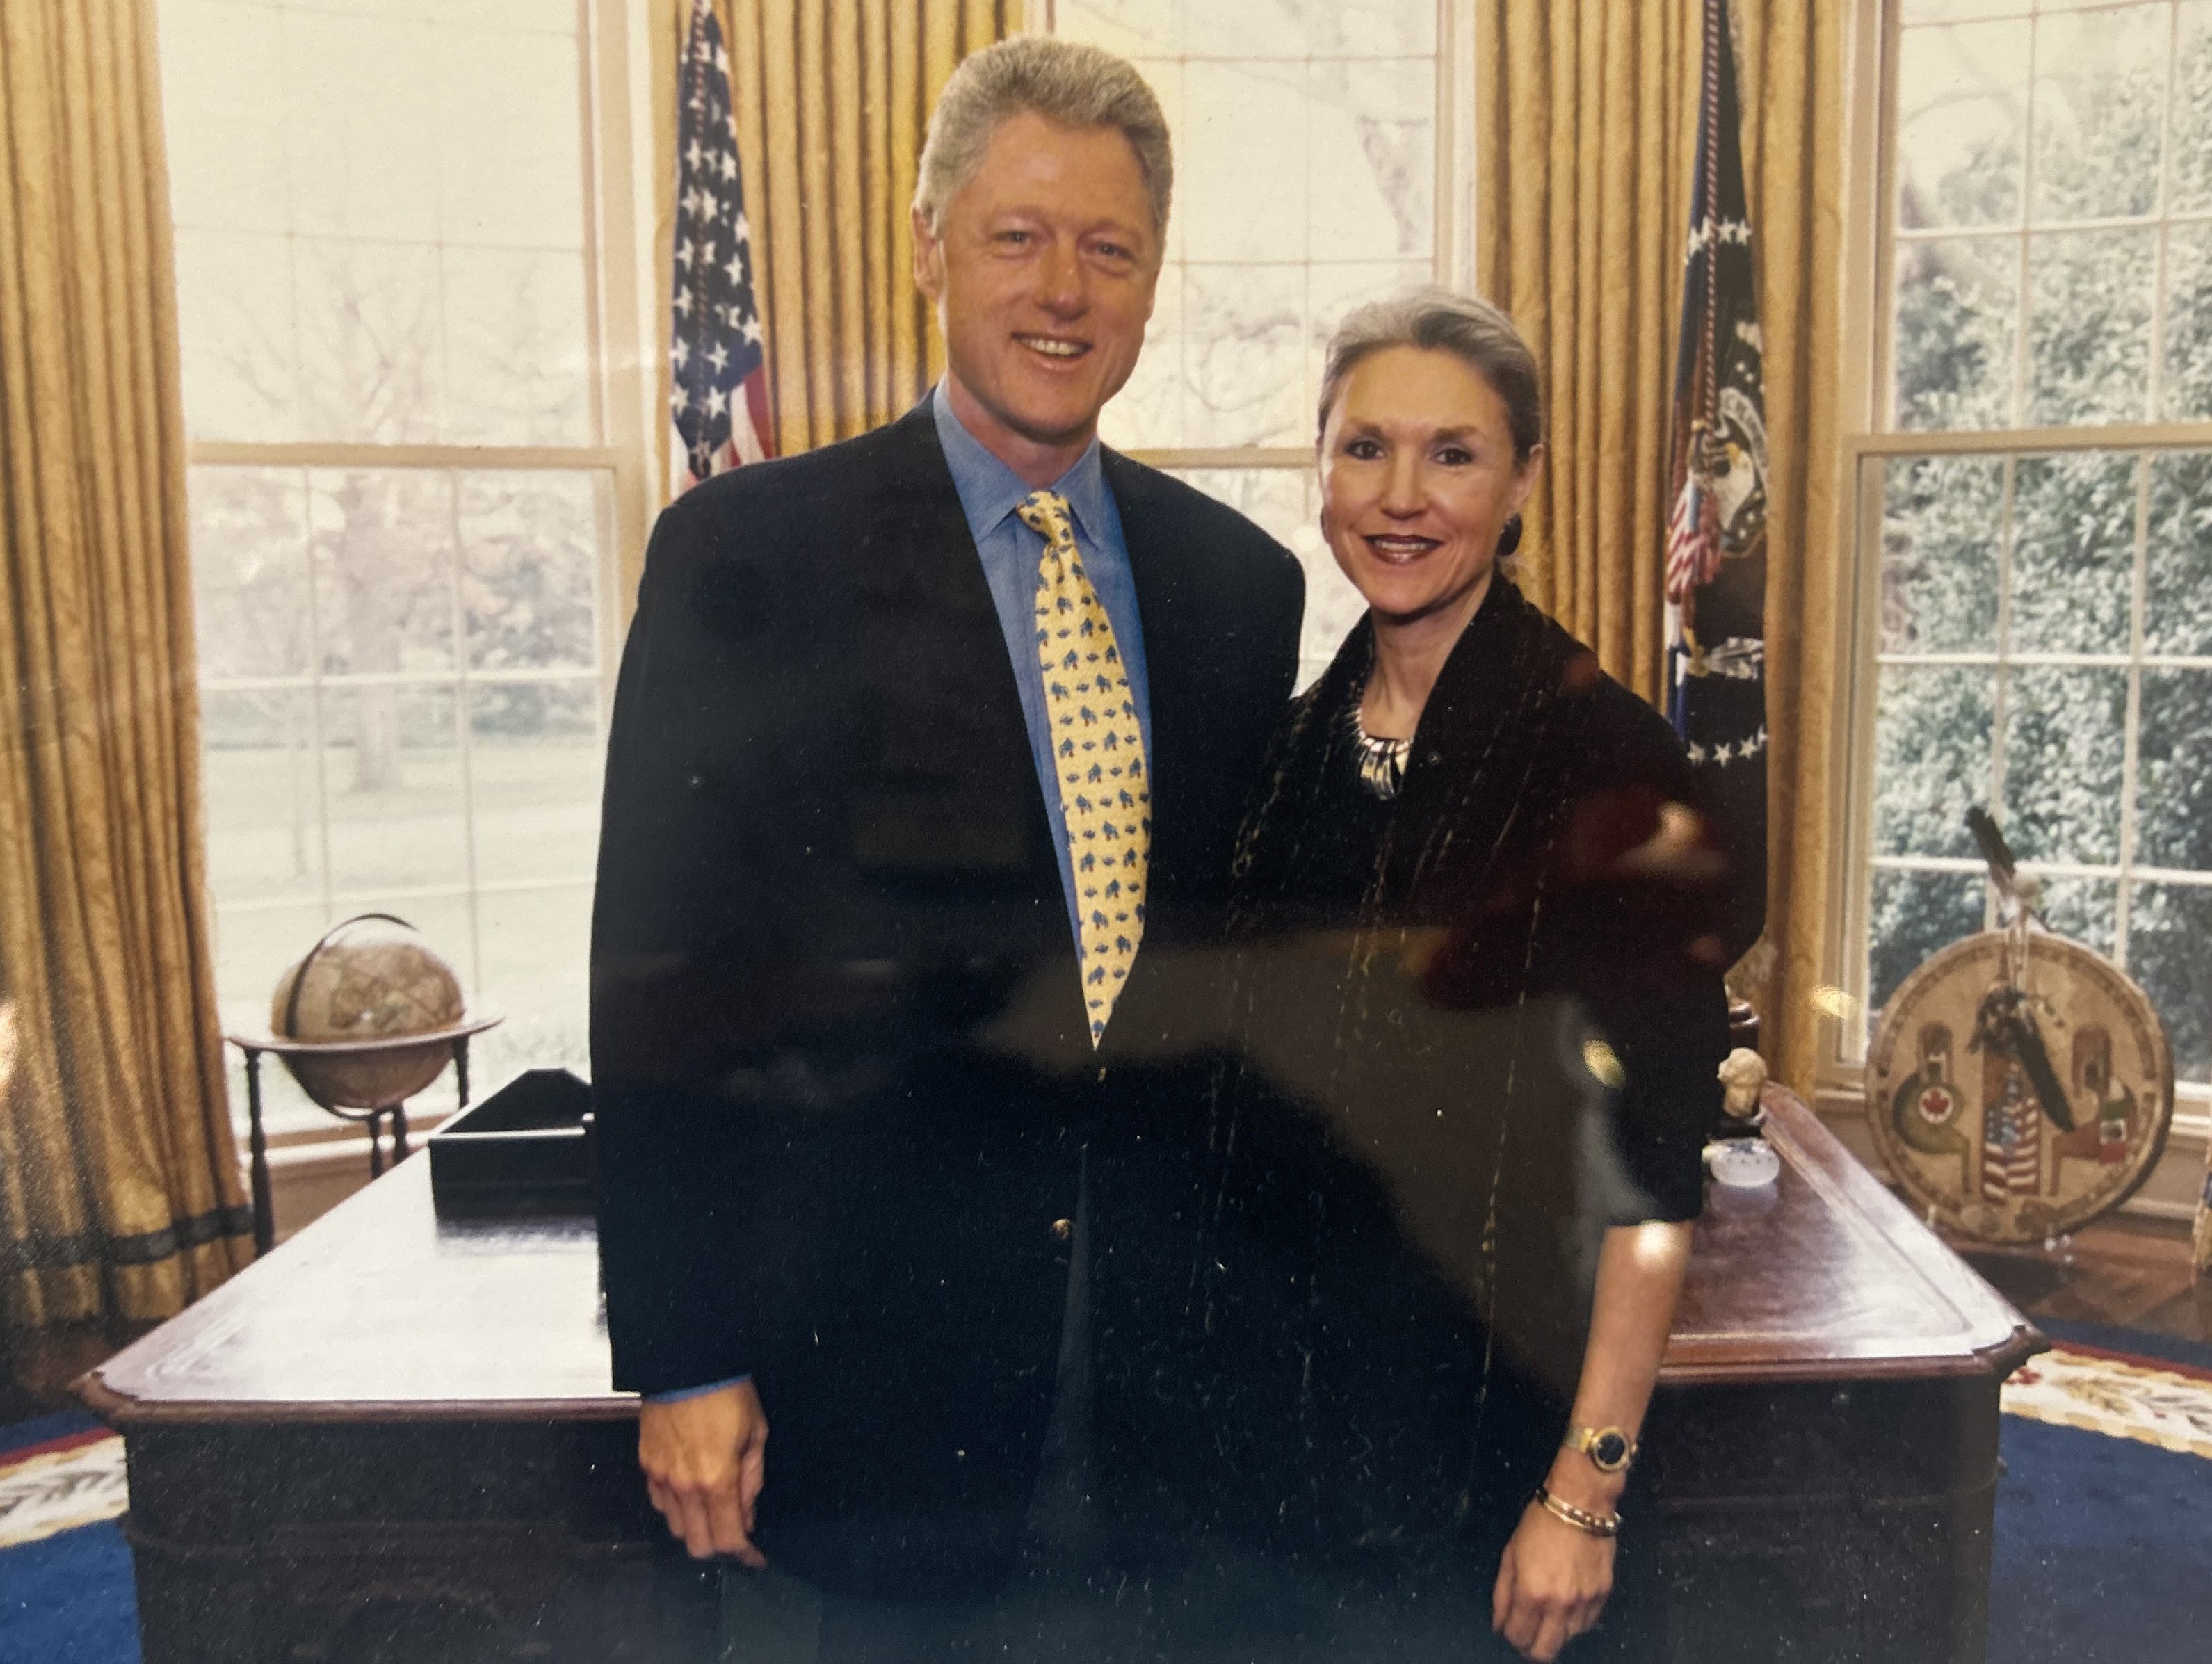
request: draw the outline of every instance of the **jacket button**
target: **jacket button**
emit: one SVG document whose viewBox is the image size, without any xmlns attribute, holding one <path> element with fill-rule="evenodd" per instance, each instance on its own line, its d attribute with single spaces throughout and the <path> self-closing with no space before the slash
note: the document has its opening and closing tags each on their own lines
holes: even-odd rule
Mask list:
<svg viewBox="0 0 2212 1664">
<path fill-rule="evenodd" d="M 1063 1242 L 1069 1241 L 1072 1237 L 1073 1228 L 1073 1219 L 1064 1218 L 1054 1220 L 1050 1228 L 1055 1239 Z"/>
</svg>

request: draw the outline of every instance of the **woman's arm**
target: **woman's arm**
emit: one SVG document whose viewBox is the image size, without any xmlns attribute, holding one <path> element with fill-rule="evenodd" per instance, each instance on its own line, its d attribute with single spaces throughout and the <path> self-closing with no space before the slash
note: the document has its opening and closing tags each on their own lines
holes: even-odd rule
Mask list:
<svg viewBox="0 0 2212 1664">
<path fill-rule="evenodd" d="M 1687 1267 L 1691 1224 L 1654 1222 L 1607 1230 L 1599 1259 L 1590 1331 L 1571 1415 L 1573 1427 L 1619 1428 L 1632 1439 L 1639 1436 Z M 1566 1642 L 1595 1625 L 1612 1588 L 1614 1544 L 1559 1519 L 1532 1500 L 1503 1556 L 1493 1597 L 1493 1626 L 1528 1658 L 1548 1662 Z M 1589 1514 L 1614 1517 L 1627 1474 L 1602 1473 L 1586 1453 L 1561 1447 L 1545 1485 L 1558 1500 Z"/>
</svg>

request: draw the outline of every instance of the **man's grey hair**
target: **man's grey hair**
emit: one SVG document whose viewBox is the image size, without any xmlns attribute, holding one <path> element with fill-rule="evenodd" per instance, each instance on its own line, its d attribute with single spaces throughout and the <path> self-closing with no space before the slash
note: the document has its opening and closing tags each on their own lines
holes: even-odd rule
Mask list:
<svg viewBox="0 0 2212 1664">
<path fill-rule="evenodd" d="M 1544 416 L 1540 371 L 1534 355 L 1507 313 L 1486 300 L 1431 287 L 1359 307 L 1345 319 L 1329 341 L 1318 405 L 1317 434 L 1323 429 L 1347 377 L 1358 363 L 1378 352 L 1400 345 L 1452 353 L 1480 374 L 1506 406 L 1516 461 L 1524 464 L 1544 439 Z"/>
<path fill-rule="evenodd" d="M 1132 64 L 1100 48 L 1048 36 L 1018 35 L 995 43 L 963 59 L 949 79 L 933 111 L 921 160 L 914 204 L 933 230 L 938 229 L 945 204 L 974 178 L 996 126 L 1007 118 L 1028 110 L 1068 128 L 1116 127 L 1129 139 L 1152 208 L 1155 236 L 1164 245 L 1172 191 L 1173 165 L 1169 129 L 1155 94 Z"/>
</svg>

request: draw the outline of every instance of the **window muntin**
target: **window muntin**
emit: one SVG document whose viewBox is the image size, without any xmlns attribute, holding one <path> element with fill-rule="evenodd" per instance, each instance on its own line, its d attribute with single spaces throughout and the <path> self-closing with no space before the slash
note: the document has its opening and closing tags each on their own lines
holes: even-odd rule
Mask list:
<svg viewBox="0 0 2212 1664">
<path fill-rule="evenodd" d="M 2067 6 L 2027 0 L 1902 0 L 1891 9 L 1884 242 L 1891 252 L 1876 433 L 1856 440 L 1873 680 L 1858 836 L 1863 989 L 1869 1017 L 1929 952 L 1994 920 L 1994 904 L 1961 821 L 1968 804 L 1990 805 L 2043 889 L 2050 923 L 2118 960 L 2144 985 L 2168 1024 L 2184 1081 L 2212 1084 L 2212 843 L 2197 831 L 2212 783 L 2212 3 L 2181 0 Z M 1865 1038 L 1856 1023 L 1844 1034 L 1846 1062 Z"/>
<path fill-rule="evenodd" d="M 1334 325 L 1358 304 L 1448 276 L 1438 210 L 1438 144 L 1453 143 L 1441 75 L 1444 8 L 1436 0 L 1371 0 L 1340 6 L 1285 8 L 1268 0 L 1225 0 L 1200 7 L 1161 0 L 1054 0 L 1054 31 L 1129 57 L 1158 94 L 1174 137 L 1177 175 L 1167 253 L 1145 350 L 1129 384 L 1103 413 L 1104 441 L 1164 466 L 1243 512 L 1297 554 L 1309 575 L 1300 683 L 1318 675 L 1364 606 L 1318 537 L 1311 449 L 1322 355 Z"/>
<path fill-rule="evenodd" d="M 332 921 L 366 910 L 407 917 L 453 963 L 475 1002 L 507 1015 L 472 1051 L 479 1084 L 531 1063 L 584 1066 L 588 918 L 603 744 L 606 612 L 616 559 L 616 475 L 629 462 L 604 447 L 583 9 L 576 2 L 162 0 L 159 13 L 179 275 L 204 732 L 203 758 L 219 999 L 228 1028 L 264 1026 L 276 976 Z M 280 1071 L 264 1071 L 271 1126 L 329 1127 Z M 451 1074 L 415 1106 L 431 1112 L 452 1101 Z M 243 1074 L 231 1059 L 234 1112 L 244 1115 Z"/>
</svg>

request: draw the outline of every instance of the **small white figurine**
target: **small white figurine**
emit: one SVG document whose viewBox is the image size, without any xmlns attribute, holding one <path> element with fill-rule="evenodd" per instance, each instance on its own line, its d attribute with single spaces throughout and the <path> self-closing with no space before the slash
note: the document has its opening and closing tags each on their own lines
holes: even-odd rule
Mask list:
<svg viewBox="0 0 2212 1664">
<path fill-rule="evenodd" d="M 1750 1120 L 1759 1114 L 1762 1090 L 1770 1077 L 1763 1058 L 1756 1052 L 1745 1047 L 1733 1049 L 1719 1066 L 1717 1075 L 1724 1088 L 1724 1112 L 1734 1120 Z"/>
</svg>

